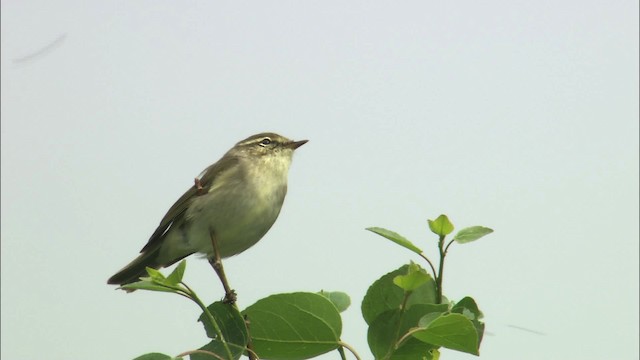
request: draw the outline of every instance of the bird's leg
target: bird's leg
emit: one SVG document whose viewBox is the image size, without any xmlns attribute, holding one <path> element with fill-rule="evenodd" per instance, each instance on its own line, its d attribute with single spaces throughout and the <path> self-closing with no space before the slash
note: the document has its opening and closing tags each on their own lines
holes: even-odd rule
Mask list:
<svg viewBox="0 0 640 360">
<path fill-rule="evenodd" d="M 210 264 L 213 268 L 217 274 L 222 284 L 225 291 L 225 296 L 223 302 L 229 304 L 233 304 L 236 302 L 237 296 L 234 290 L 231 289 L 229 285 L 225 274 L 218 247 L 215 234 L 212 230 L 210 235 L 214 253 L 212 257 L 208 259 Z"/>
</svg>

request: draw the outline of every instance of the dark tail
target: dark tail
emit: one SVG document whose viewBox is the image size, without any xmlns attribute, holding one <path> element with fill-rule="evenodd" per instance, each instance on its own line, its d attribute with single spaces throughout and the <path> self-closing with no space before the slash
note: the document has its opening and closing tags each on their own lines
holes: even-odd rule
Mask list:
<svg viewBox="0 0 640 360">
<path fill-rule="evenodd" d="M 147 276 L 146 267 L 156 268 L 161 267 L 161 264 L 157 264 L 156 260 L 159 252 L 159 248 L 154 249 L 154 250 L 143 253 L 110 278 L 109 277 L 108 284 L 123 285 L 138 281 L 140 277 L 144 277 Z"/>
</svg>

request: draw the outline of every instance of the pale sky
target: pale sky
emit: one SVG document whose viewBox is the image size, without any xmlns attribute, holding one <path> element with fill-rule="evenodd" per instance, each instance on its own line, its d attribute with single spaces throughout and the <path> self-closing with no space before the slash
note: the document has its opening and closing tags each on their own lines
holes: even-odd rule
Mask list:
<svg viewBox="0 0 640 360">
<path fill-rule="evenodd" d="M 272 130 L 290 138 L 311 140 L 293 158 L 286 201 L 276 225 L 254 248 L 224 262 L 241 308 L 273 293 L 328 290 L 348 292 L 354 304 L 344 315 L 343 340 L 354 346 L 365 359 L 371 358 L 359 305 L 369 285 L 382 275 L 416 258 L 412 253 L 363 230 L 371 225 L 393 229 L 435 254 L 426 220 L 445 212 L 459 229 L 471 225 L 491 226 L 495 233 L 474 243 L 450 248 L 443 291 L 453 301 L 471 294 L 484 312 L 488 331 L 480 350 L 482 359 L 638 359 L 639 222 L 638 1 L 273 1 L 5 1 L 1 4 L 2 195 L 1 200 L 1 358 L 11 360 L 50 359 L 130 359 L 154 350 L 172 355 L 206 344 L 197 307 L 176 295 L 136 292 L 128 295 L 105 284 L 108 277 L 136 256 L 166 211 L 205 167 L 219 159 L 235 142 L 255 133 Z M 190 257 L 185 279 L 208 303 L 222 298 L 223 292 L 206 261 Z M 443 349 L 442 360 L 473 359 L 469 355 Z M 542 336 L 512 326 L 536 330 Z"/>
</svg>

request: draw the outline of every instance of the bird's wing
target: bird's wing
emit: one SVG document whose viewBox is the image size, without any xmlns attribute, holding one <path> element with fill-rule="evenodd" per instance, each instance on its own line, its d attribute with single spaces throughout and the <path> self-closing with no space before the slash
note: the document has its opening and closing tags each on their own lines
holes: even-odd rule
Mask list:
<svg viewBox="0 0 640 360">
<path fill-rule="evenodd" d="M 152 249 L 161 244 L 161 240 L 171 227 L 177 220 L 181 219 L 193 199 L 201 195 L 206 194 L 215 181 L 234 167 L 239 162 L 239 158 L 226 158 L 222 161 L 219 161 L 205 169 L 195 181 L 194 185 L 185 192 L 172 206 L 167 212 L 145 246 L 139 251 L 142 253 Z"/>
</svg>

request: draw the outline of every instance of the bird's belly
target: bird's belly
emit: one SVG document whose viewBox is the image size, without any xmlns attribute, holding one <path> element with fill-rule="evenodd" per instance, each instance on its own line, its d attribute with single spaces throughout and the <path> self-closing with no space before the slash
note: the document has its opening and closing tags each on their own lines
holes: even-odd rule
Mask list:
<svg viewBox="0 0 640 360">
<path fill-rule="evenodd" d="M 232 194 L 225 196 L 218 194 L 207 194 L 195 199 L 187 214 L 187 231 L 183 231 L 182 237 L 194 251 L 212 256 L 213 251 L 211 236 L 214 235 L 222 258 L 239 254 L 255 244 L 261 239 L 276 221 L 284 199 L 284 193 L 275 192 L 267 196 L 252 196 Z"/>
</svg>

